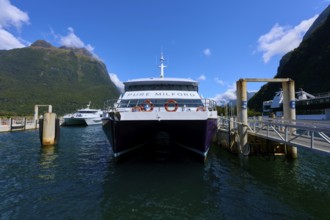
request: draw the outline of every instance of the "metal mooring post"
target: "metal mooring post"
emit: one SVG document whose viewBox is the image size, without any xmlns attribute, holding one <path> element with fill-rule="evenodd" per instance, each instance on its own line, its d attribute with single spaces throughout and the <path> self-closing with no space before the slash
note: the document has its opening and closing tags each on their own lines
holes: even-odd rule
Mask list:
<svg viewBox="0 0 330 220">
<path fill-rule="evenodd" d="M 245 155 L 249 154 L 248 149 L 249 149 L 248 142 L 248 129 L 247 100 L 247 91 L 246 82 L 271 82 L 282 83 L 283 91 L 283 107 L 284 119 L 292 122 L 296 119 L 295 104 L 295 95 L 294 80 L 287 78 L 276 78 L 272 79 L 262 78 L 246 78 L 244 79 L 240 79 L 236 82 L 237 90 L 237 110 L 238 122 L 239 126 L 238 133 L 240 138 L 239 149 L 238 149 L 240 154 L 245 154 Z M 295 147 L 293 146 L 290 154 L 294 159 L 297 155 L 297 151 Z M 295 133 L 295 129 L 291 128 L 290 133 L 293 134 Z"/>
<path fill-rule="evenodd" d="M 238 126 L 239 124 L 238 133 L 240 141 L 239 145 L 239 149 L 238 149 L 240 154 L 243 154 L 243 148 L 244 150 L 248 143 L 247 123 L 248 122 L 247 107 L 247 100 L 246 81 L 243 79 L 241 79 L 236 82 L 237 90 L 237 106 Z"/>
<path fill-rule="evenodd" d="M 293 123 L 296 119 L 295 99 L 295 88 L 294 81 L 290 80 L 286 82 L 282 82 L 283 96 L 283 113 L 284 119 L 285 121 L 289 121 Z M 292 147 L 290 146 L 287 153 L 288 153 L 290 157 L 295 158 L 297 158 L 297 147 Z M 289 128 L 289 134 L 291 135 L 295 134 L 296 130 L 293 128 Z"/>
<path fill-rule="evenodd" d="M 295 90 L 294 81 L 292 80 L 288 80 L 290 81 L 284 82 L 282 83 L 283 93 L 283 112 L 284 120 L 291 121 L 297 120 L 296 119 L 295 100 Z"/>
</svg>

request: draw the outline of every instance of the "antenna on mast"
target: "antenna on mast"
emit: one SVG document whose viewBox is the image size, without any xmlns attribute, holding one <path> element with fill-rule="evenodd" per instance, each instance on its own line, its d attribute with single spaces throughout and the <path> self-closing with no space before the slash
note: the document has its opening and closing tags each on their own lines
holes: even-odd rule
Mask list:
<svg viewBox="0 0 330 220">
<path fill-rule="evenodd" d="M 166 66 L 164 64 L 164 59 L 163 54 L 161 51 L 160 63 L 160 67 L 159 65 L 160 71 L 160 78 L 164 78 L 164 69 Z"/>
</svg>

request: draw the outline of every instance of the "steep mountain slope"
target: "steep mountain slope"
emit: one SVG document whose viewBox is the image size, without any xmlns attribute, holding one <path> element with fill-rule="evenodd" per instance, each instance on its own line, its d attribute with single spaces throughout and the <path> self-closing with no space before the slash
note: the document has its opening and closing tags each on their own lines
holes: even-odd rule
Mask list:
<svg viewBox="0 0 330 220">
<path fill-rule="evenodd" d="M 111 80 L 104 64 L 90 55 L 86 50 L 82 49 L 57 48 L 44 41 L 37 41 L 29 47 L 18 49 L 0 51 L 0 114 L 14 113 L 24 115 L 33 115 L 34 107 L 35 104 L 52 104 L 54 113 L 61 114 L 71 112 L 78 108 L 85 107 L 88 102 L 92 101 L 92 107 L 102 108 L 104 100 L 118 97 L 119 93 L 117 89 Z"/>
<path fill-rule="evenodd" d="M 328 92 L 330 91 L 330 37 L 330 15 L 324 21 L 318 24 L 313 31 L 309 32 L 309 36 L 303 40 L 299 47 L 282 57 L 275 78 L 290 78 L 294 80 L 296 91 L 301 88 L 305 91 L 313 94 L 317 93 Z M 263 101 L 272 99 L 276 92 L 282 85 L 278 83 L 267 83 L 259 90 L 253 98 L 251 98 L 248 104 L 250 108 L 258 111 L 262 111 L 262 103 Z"/>
<path fill-rule="evenodd" d="M 323 25 L 330 13 L 330 4 L 318 17 L 306 33 L 303 38 L 303 40 L 305 40 L 319 27 Z"/>
</svg>

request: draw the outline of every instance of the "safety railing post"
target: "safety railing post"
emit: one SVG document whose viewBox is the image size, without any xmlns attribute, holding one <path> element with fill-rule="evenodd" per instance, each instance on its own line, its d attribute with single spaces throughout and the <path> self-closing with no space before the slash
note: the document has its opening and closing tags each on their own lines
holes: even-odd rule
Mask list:
<svg viewBox="0 0 330 220">
<path fill-rule="evenodd" d="M 287 143 L 288 139 L 288 126 L 285 126 L 285 140 Z"/>
</svg>

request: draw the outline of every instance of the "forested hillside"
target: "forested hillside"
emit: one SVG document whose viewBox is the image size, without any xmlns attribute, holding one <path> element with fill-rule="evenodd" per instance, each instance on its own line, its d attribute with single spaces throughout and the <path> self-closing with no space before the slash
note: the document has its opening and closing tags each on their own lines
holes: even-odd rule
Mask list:
<svg viewBox="0 0 330 220">
<path fill-rule="evenodd" d="M 19 115 L 34 115 L 34 104 L 49 104 L 53 105 L 53 111 L 59 114 L 70 113 L 78 108 L 85 107 L 90 100 L 92 103 L 91 107 L 102 108 L 104 100 L 118 97 L 119 93 L 109 76 L 105 65 L 100 61 L 92 56 L 89 52 L 84 49 L 57 48 L 44 41 L 37 41 L 29 47 L 19 49 L 7 50 L 0 50 L 0 115 L 16 114 Z"/>
</svg>

